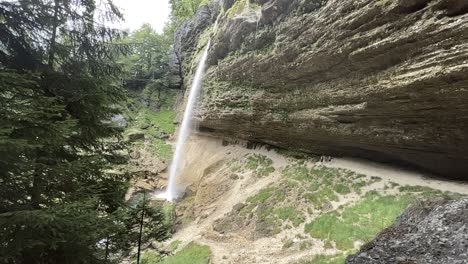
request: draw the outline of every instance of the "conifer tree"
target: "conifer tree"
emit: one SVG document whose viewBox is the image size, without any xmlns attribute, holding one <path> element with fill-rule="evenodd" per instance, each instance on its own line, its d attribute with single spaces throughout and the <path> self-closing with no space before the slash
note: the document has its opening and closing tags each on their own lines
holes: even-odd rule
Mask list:
<svg viewBox="0 0 468 264">
<path fill-rule="evenodd" d="M 123 249 L 115 247 L 114 252 L 107 252 L 102 244 L 105 239 L 117 235 L 125 237 L 126 227 L 121 215 L 128 176 L 124 173 L 109 173 L 111 166 L 125 162 L 125 157 L 119 153 L 123 146 L 120 135 L 121 129 L 109 121 L 119 112 L 118 105 L 126 98 L 118 77 L 123 73 L 115 58 L 127 52 L 126 45 L 112 45 L 122 35 L 119 31 L 109 28 L 105 24 L 121 19 L 121 14 L 110 0 L 98 6 L 94 0 L 19 0 L 0 2 L 0 141 L 0 263 L 104 263 L 109 261 L 108 255 Z"/>
</svg>

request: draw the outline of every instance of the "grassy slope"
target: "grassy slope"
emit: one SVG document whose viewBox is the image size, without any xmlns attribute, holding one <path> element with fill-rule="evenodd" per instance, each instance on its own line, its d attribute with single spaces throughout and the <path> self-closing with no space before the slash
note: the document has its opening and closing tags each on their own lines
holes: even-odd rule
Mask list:
<svg viewBox="0 0 468 264">
<path fill-rule="evenodd" d="M 184 248 L 178 252 L 174 255 L 166 258 L 158 263 L 165 264 L 185 264 L 189 263 L 194 264 L 209 264 L 211 252 L 208 246 L 201 245 L 194 243 L 190 243 Z"/>
<path fill-rule="evenodd" d="M 173 151 L 172 146 L 166 143 L 165 138 L 175 133 L 175 126 L 174 122 L 176 114 L 173 108 L 175 94 L 172 92 L 168 92 L 162 97 L 166 99 L 162 101 L 161 109 L 158 111 L 154 111 L 148 107 L 146 107 L 139 101 L 141 100 L 138 94 L 133 95 L 133 99 L 129 101 L 129 109 L 126 114 L 127 118 L 131 120 L 128 127 L 125 132 L 125 136 L 137 133 L 144 134 L 147 146 L 153 154 L 163 160 L 167 161 L 172 157 Z M 139 145 L 143 146 L 144 142 L 143 139 L 132 143 L 137 146 Z"/>
<path fill-rule="evenodd" d="M 155 251 L 148 250 L 143 253 L 141 259 L 141 264 L 198 264 L 208 264 L 210 260 L 211 252 L 208 246 L 201 245 L 191 242 L 184 248 L 173 255 L 168 257 L 162 257 Z M 174 241 L 170 246 L 170 251 L 175 251 L 181 242 L 179 241 Z"/>
<path fill-rule="evenodd" d="M 410 204 L 423 199 L 435 199 L 459 196 L 451 193 L 445 193 L 425 187 L 413 186 L 400 186 L 394 183 L 386 183 L 382 191 L 366 191 L 367 186 L 377 184 L 382 180 L 378 177 L 372 177 L 354 173 L 348 170 L 335 169 L 317 166 L 311 168 L 303 164 L 298 164 L 286 167 L 282 172 L 283 177 L 280 181 L 272 184 L 255 195 L 247 198 L 245 205 L 239 212 L 240 217 L 245 217 L 247 223 L 253 219 L 259 223 L 267 223 L 272 230 L 269 235 L 273 236 L 288 229 L 304 224 L 304 234 L 312 238 L 321 239 L 327 247 L 336 248 L 343 255 L 331 256 L 316 256 L 311 259 L 307 259 L 299 263 L 335 264 L 344 263 L 345 256 L 357 250 L 356 243 L 362 244 L 372 240 L 380 231 L 393 224 L 395 220 Z M 260 155 L 251 155 L 242 160 L 231 162 L 232 171 L 236 173 L 245 170 L 251 170 L 259 177 L 265 176 L 264 171 L 270 172 L 271 162 L 268 158 Z M 347 195 L 352 193 L 360 194 L 361 198 L 354 202 L 346 203 L 329 211 L 323 209 L 325 204 L 338 203 Z M 293 246 L 293 241 L 286 241 L 282 249 L 286 250 Z M 311 244 L 303 241 L 300 246 L 301 251 L 305 249 Z"/>
</svg>

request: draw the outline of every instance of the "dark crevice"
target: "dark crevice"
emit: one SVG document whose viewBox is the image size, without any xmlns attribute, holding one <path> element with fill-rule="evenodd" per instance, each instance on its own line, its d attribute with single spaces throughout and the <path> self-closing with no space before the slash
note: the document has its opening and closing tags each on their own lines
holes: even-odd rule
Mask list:
<svg viewBox="0 0 468 264">
<path fill-rule="evenodd" d="M 407 1 L 409 2 L 407 3 L 412 2 L 411 4 L 402 4 L 398 10 L 398 13 L 403 14 L 409 14 L 414 13 L 421 10 L 425 8 L 429 5 L 430 1 L 424 0 L 420 0 L 422 1 Z"/>
</svg>

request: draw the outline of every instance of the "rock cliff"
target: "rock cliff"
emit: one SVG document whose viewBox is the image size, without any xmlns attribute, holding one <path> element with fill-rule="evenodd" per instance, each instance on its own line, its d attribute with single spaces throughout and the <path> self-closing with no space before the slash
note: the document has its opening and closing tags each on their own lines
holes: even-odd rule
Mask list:
<svg viewBox="0 0 468 264">
<path fill-rule="evenodd" d="M 468 198 L 463 200 L 440 203 L 424 204 L 410 208 L 401 216 L 395 225 L 385 230 L 375 239 L 366 245 L 362 247 L 360 252 L 347 258 L 346 264 L 402 263 L 421 264 L 431 263 L 446 264 L 460 264 L 467 263 L 468 255 L 466 242 L 468 239 L 468 228 L 466 224 L 466 220 L 468 216 Z"/>
<path fill-rule="evenodd" d="M 446 177 L 468 179 L 468 100 L 468 0 L 291 0 L 218 0 L 200 9 L 194 20 L 183 23 L 176 34 L 175 52 L 185 84 L 189 83 L 200 51 L 211 36 L 212 42 L 201 102 L 197 114 L 202 129 L 221 136 L 234 137 L 310 153 L 361 157 L 388 162 L 398 162 L 422 168 Z"/>
</svg>

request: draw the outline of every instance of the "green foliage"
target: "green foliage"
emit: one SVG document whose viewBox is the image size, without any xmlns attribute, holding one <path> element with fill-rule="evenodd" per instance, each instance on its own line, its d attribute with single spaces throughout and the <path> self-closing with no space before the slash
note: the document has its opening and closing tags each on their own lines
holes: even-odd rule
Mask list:
<svg viewBox="0 0 468 264">
<path fill-rule="evenodd" d="M 175 224 L 176 218 L 175 205 L 171 203 L 167 203 L 163 205 L 163 210 L 165 217 L 164 217 L 166 221 L 165 224 L 168 226 L 173 227 Z"/>
<path fill-rule="evenodd" d="M 295 243 L 291 240 L 287 240 L 286 243 L 285 241 L 282 248 L 285 249 L 291 248 L 294 244 Z"/>
<path fill-rule="evenodd" d="M 167 144 L 165 139 L 167 138 L 175 132 L 175 126 L 174 122 L 175 116 L 175 112 L 171 109 L 173 105 L 173 99 L 163 102 L 161 100 L 161 110 L 155 111 L 138 103 L 140 97 L 136 93 L 127 113 L 127 117 L 130 121 L 125 133 L 127 140 L 131 134 L 137 134 L 144 135 L 145 143 L 141 137 L 141 140 L 136 140 L 131 144 L 140 148 L 145 148 L 156 156 L 162 160 L 169 160 L 172 156 L 173 150 L 171 145 Z"/>
<path fill-rule="evenodd" d="M 326 241 L 334 241 L 338 249 L 345 250 L 352 249 L 355 241 L 370 241 L 381 230 L 391 225 L 410 203 L 411 199 L 407 196 L 396 197 L 394 196 L 381 196 L 372 192 L 366 195 L 365 199 L 354 205 L 344 209 L 343 213 L 332 212 L 319 216 L 310 223 L 306 224 L 305 231 L 314 237 L 322 239 Z"/>
<path fill-rule="evenodd" d="M 174 126 L 175 113 L 174 111 L 166 110 L 162 110 L 158 112 L 151 111 L 151 110 L 146 108 L 141 110 L 136 118 L 136 126 L 140 127 L 143 125 L 149 125 L 156 130 L 151 132 L 155 135 L 153 136 L 159 136 L 162 132 L 170 135 L 175 132 L 175 124 Z"/>
<path fill-rule="evenodd" d="M 209 4 L 210 0 L 170 0 L 171 8 L 172 12 L 171 14 L 173 22 L 177 25 L 178 25 L 184 20 L 193 18 L 197 11 L 200 6 Z"/>
<path fill-rule="evenodd" d="M 177 82 L 174 82 L 169 64 L 170 56 L 169 57 L 173 36 L 169 31 L 159 35 L 149 24 L 144 24 L 140 29 L 134 32 L 120 43 L 131 46 L 130 55 L 120 58 L 120 63 L 124 69 L 124 83 L 126 88 L 131 91 L 141 91 L 140 96 L 142 102 L 147 106 L 152 106 L 157 109 L 163 108 L 168 105 L 173 105 L 167 100 L 171 100 L 175 96 L 167 96 L 171 92 L 166 92 L 171 88 L 179 88 Z"/>
<path fill-rule="evenodd" d="M 178 240 L 174 240 L 176 241 L 171 242 L 169 246 L 169 251 L 173 252 L 177 250 L 179 246 L 182 242 L 183 241 Z"/>
<path fill-rule="evenodd" d="M 247 8 L 249 0 L 236 0 L 236 1 L 230 9 L 226 11 L 226 14 L 229 16 L 227 17 L 232 17 L 236 15 L 240 14 Z"/>
<path fill-rule="evenodd" d="M 124 44 L 115 45 L 123 34 L 114 30 L 95 22 L 93 18 L 101 16 L 112 21 L 120 20 L 120 13 L 110 0 L 105 6 L 97 8 L 95 1 L 40 0 L 36 1 L 0 1 L 1 32 L 0 47 L 0 131 L 0 263 L 103 263 L 134 246 L 134 217 L 138 215 L 138 208 L 128 207 L 124 201 L 129 176 L 126 172 L 116 173 L 111 169 L 126 162 L 121 134 L 122 129 L 112 122 L 112 118 L 120 114 L 121 102 L 126 101 L 126 92 L 119 83 L 124 71 L 116 61 L 118 57 L 125 56 L 130 48 Z M 148 209 L 146 219 L 152 228 L 145 230 L 145 237 L 158 239 L 167 237 L 164 225 L 158 223 L 163 218 L 157 209 Z"/>
<path fill-rule="evenodd" d="M 304 166 L 294 166 L 292 167 L 287 167 L 283 172 L 283 176 L 289 178 L 291 178 L 298 181 L 308 181 L 312 179 L 308 168 Z"/>
<path fill-rule="evenodd" d="M 158 263 L 163 260 L 163 257 L 161 255 L 154 251 L 147 250 L 142 253 L 140 261 L 141 264 L 154 264 Z"/>
<path fill-rule="evenodd" d="M 253 170 L 257 169 L 260 166 L 268 166 L 272 164 L 272 160 L 263 155 L 255 154 L 253 155 L 248 157 L 246 167 Z"/>
<path fill-rule="evenodd" d="M 273 189 L 269 188 L 268 188 L 261 191 L 257 194 L 254 196 L 248 198 L 247 201 L 248 202 L 253 204 L 257 204 L 265 202 L 265 201 L 271 197 L 273 193 Z"/>
<path fill-rule="evenodd" d="M 422 192 L 420 193 L 427 192 L 432 192 L 436 190 L 429 188 L 431 187 L 418 186 L 414 186 L 406 185 L 398 188 L 400 192 Z"/>
<path fill-rule="evenodd" d="M 256 171 L 258 176 L 261 177 L 267 176 L 274 172 L 274 167 L 272 166 L 273 162 L 271 159 L 263 155 L 258 154 L 254 154 L 247 157 L 246 169 L 247 168 Z"/>
<path fill-rule="evenodd" d="M 211 251 L 208 246 L 200 245 L 193 242 L 185 247 L 174 255 L 166 258 L 166 259 L 159 263 L 164 264 L 185 264 L 189 263 L 194 264 L 206 264 L 210 263 Z"/>
<path fill-rule="evenodd" d="M 275 209 L 275 212 L 279 219 L 283 220 L 284 221 L 289 219 L 296 228 L 298 226 L 305 221 L 304 215 L 299 211 L 292 207 L 288 206 L 289 207 L 283 207 Z"/>
<path fill-rule="evenodd" d="M 96 255 L 93 252 L 99 251 L 98 244 L 102 238 L 106 236 L 115 226 L 110 219 L 99 216 L 99 212 L 95 210 L 96 204 L 91 201 L 88 203 L 76 203 L 57 206 L 51 209 L 39 210 L 25 210 L 0 214 L 0 235 L 2 242 L 0 249 L 0 263 L 94 263 Z M 76 260 L 76 256 L 80 257 L 79 261 Z M 12 260 L 16 262 L 9 262 Z"/>
<path fill-rule="evenodd" d="M 141 235 L 142 243 L 147 243 L 150 241 L 161 241 L 170 237 L 170 227 L 164 211 L 161 207 L 156 207 L 151 205 L 150 201 L 146 199 L 146 192 L 141 192 L 128 202 L 128 206 L 120 208 L 113 213 L 113 218 L 115 222 L 119 224 L 117 229 L 116 227 L 111 234 L 110 232 L 105 239 L 100 242 L 104 244 L 108 251 L 126 255 L 130 254 L 131 250 L 137 245 L 140 235 L 140 229 L 142 222 Z"/>
<path fill-rule="evenodd" d="M 241 14 L 248 10 L 254 10 L 256 11 L 260 9 L 262 7 L 261 6 L 248 0 L 236 0 L 236 1 L 230 9 L 226 11 L 227 16 L 231 18 Z"/>
<path fill-rule="evenodd" d="M 154 139 L 151 144 L 151 149 L 154 154 L 155 155 L 161 159 L 164 160 L 169 160 L 172 158 L 173 152 L 172 146 L 168 144 L 163 140 L 159 139 Z"/>
<path fill-rule="evenodd" d="M 347 194 L 351 193 L 351 189 L 346 185 L 341 183 L 339 183 L 335 185 L 334 188 L 335 191 L 340 194 Z"/>
<path fill-rule="evenodd" d="M 334 256 L 318 255 L 310 260 L 304 260 L 297 263 L 298 264 L 344 264 L 346 259 L 346 256 L 342 255 Z"/>
</svg>

